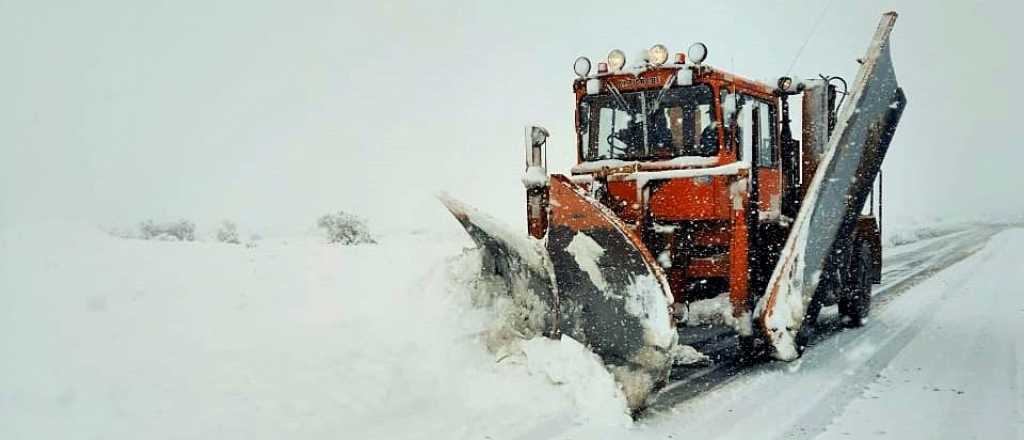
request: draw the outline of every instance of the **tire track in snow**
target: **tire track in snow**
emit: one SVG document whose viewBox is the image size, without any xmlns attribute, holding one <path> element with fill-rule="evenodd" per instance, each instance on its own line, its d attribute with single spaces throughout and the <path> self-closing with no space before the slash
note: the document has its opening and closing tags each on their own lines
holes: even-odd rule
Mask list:
<svg viewBox="0 0 1024 440">
<path fill-rule="evenodd" d="M 803 413 L 791 427 L 777 438 L 788 439 L 812 439 L 826 431 L 835 417 L 843 413 L 850 402 L 864 394 L 865 390 L 879 378 L 879 373 L 888 366 L 919 333 L 936 319 L 936 306 L 944 303 L 953 296 L 965 294 L 962 290 L 970 278 L 964 277 L 943 289 L 940 295 L 931 298 L 925 305 L 926 310 L 911 321 L 899 327 L 894 327 L 877 320 L 870 322 L 848 341 L 837 341 L 836 345 L 842 347 L 851 346 L 855 351 L 859 348 L 858 344 L 867 343 L 876 337 L 883 340 L 881 346 L 865 361 L 848 374 L 841 382 L 818 400 L 811 411 Z M 988 254 L 981 258 L 971 261 L 973 267 L 983 266 L 992 256 Z M 821 356 L 834 357 L 835 352 L 817 352 Z M 960 260 L 965 259 L 976 252 L 977 248 L 972 250 Z M 836 359 L 826 358 L 825 363 L 838 363 Z M 895 332 L 895 336 L 885 337 L 883 336 Z M 941 271 L 944 267 L 933 272 Z"/>
<path fill-rule="evenodd" d="M 979 263 L 959 266 L 936 282 L 930 282 L 894 306 L 906 315 L 920 313 L 913 308 L 921 296 L 930 298 L 932 292 L 941 294 L 942 298 L 935 306 L 924 311 L 936 318 L 922 327 L 921 331 L 881 373 L 884 377 L 868 385 L 867 391 L 847 406 L 820 438 L 861 438 L 880 433 L 895 438 L 1021 438 L 1018 409 L 1024 402 L 1020 395 L 1018 374 L 1022 371 L 1017 363 L 1017 351 L 1024 350 L 1024 346 L 1019 337 L 1024 307 L 1020 287 L 1024 281 L 1024 272 L 1020 271 L 1019 249 L 1024 243 L 1024 231 L 1014 229 L 993 239 L 985 250 L 970 261 Z"/>
<path fill-rule="evenodd" d="M 883 284 L 875 289 L 873 296 L 873 314 L 882 313 L 888 303 L 900 294 L 947 268 L 969 257 L 984 247 L 991 237 L 1006 228 L 986 226 L 928 239 L 902 246 L 912 250 L 899 253 L 884 264 L 890 267 L 883 275 Z M 710 330 L 710 337 L 701 340 L 699 336 L 690 336 L 691 340 L 682 342 L 692 344 L 716 361 L 714 365 L 702 369 L 684 368 L 673 372 L 675 381 L 660 392 L 648 411 L 651 415 L 666 411 L 692 398 L 727 385 L 735 379 L 756 371 L 762 371 L 775 363 L 747 366 L 738 363 L 734 338 L 721 335 Z M 819 322 L 806 356 L 813 356 L 814 346 L 825 340 L 849 333 L 853 335 L 877 325 L 872 321 L 863 329 L 845 329 L 840 325 L 834 306 L 823 310 L 823 317 Z M 833 345 L 839 341 L 830 341 Z"/>
</svg>

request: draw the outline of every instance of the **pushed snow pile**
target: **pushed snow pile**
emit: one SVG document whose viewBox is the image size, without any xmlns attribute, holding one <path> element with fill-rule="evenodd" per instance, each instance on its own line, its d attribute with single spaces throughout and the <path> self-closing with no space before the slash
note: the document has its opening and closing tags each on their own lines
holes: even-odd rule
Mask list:
<svg viewBox="0 0 1024 440">
<path fill-rule="evenodd" d="M 728 291 L 712 298 L 690 302 L 687 306 L 687 316 L 686 325 L 691 327 L 704 326 L 714 326 L 723 325 L 734 327 L 736 319 L 732 315 L 733 311 Z"/>
<path fill-rule="evenodd" d="M 734 328 L 740 335 L 752 335 L 752 325 L 749 312 L 745 312 L 738 318 L 733 316 L 733 309 L 729 293 L 725 292 L 713 298 L 695 301 L 688 304 L 686 325 L 691 327 L 706 326 L 726 326 Z"/>
<path fill-rule="evenodd" d="M 599 357 L 577 341 L 565 335 L 559 340 L 540 337 L 532 339 L 521 344 L 530 371 L 535 374 L 543 375 L 553 384 L 564 387 L 562 392 L 570 396 L 575 407 L 588 417 L 594 417 L 603 423 L 625 425 L 630 424 L 625 398 L 619 386 L 603 365 Z M 587 422 L 584 417 L 578 421 Z"/>
<path fill-rule="evenodd" d="M 384 236 L 373 246 L 329 246 L 312 239 L 264 240 L 255 248 L 200 242 L 163 242 L 117 239 L 89 227 L 43 225 L 0 231 L 0 434 L 0 438 L 224 438 L 228 439 L 423 438 L 510 438 L 539 435 L 564 425 L 627 425 L 630 419 L 620 390 L 597 358 L 574 340 L 505 338 L 501 351 L 487 351 L 485 341 L 499 318 L 497 308 L 472 306 L 473 289 L 487 288 L 470 282 L 480 263 L 462 249 L 470 244 L 458 229 L 446 236 Z"/>
</svg>

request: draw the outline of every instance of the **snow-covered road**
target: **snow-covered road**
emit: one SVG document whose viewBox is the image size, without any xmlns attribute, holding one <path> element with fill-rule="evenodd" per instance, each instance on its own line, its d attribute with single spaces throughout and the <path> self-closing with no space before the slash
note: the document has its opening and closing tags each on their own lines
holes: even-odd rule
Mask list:
<svg viewBox="0 0 1024 440">
<path fill-rule="evenodd" d="M 978 226 L 964 229 L 959 228 L 941 232 L 935 236 L 907 242 L 900 246 L 886 247 L 881 284 L 874 288 L 874 308 L 884 308 L 886 303 L 923 280 L 969 256 L 983 247 L 992 235 L 1002 231 L 1000 227 Z M 727 383 L 735 377 L 748 371 L 750 367 L 739 363 L 734 332 L 724 326 L 708 327 L 686 327 L 681 330 L 681 339 L 683 343 L 694 346 L 711 357 L 714 363 L 709 366 L 696 368 L 688 367 L 677 368 L 673 373 L 674 382 L 658 395 L 652 406 L 652 411 L 657 412 L 669 409 L 688 399 L 699 395 Z M 809 342 L 813 345 L 845 329 L 839 321 L 836 306 L 823 308 L 815 334 Z"/>
<path fill-rule="evenodd" d="M 798 362 L 763 364 L 659 412 L 617 435 L 641 438 L 771 438 L 801 439 L 820 438 L 898 438 L 905 439 L 968 438 L 1024 439 L 1024 368 L 1017 353 L 1024 353 L 1024 253 L 1024 229 L 1008 229 L 990 237 L 996 230 L 981 228 L 909 245 L 888 256 L 891 265 L 884 285 L 877 289 L 872 321 L 864 328 L 839 331 L 829 324 L 835 313 L 823 317 L 825 333 Z M 561 434 L 566 438 L 579 436 L 579 431 Z"/>
<path fill-rule="evenodd" d="M 861 383 L 867 385 L 861 394 L 841 410 L 819 439 L 876 437 L 938 439 L 1024 439 L 1024 369 L 1021 364 L 1024 344 L 1024 229 L 1013 229 L 997 235 L 986 248 L 963 263 L 938 275 L 891 305 L 882 318 L 892 323 L 903 318 L 910 322 L 883 345 L 875 356 L 888 363 L 870 380 Z M 880 338 L 869 331 L 865 338 Z"/>
</svg>

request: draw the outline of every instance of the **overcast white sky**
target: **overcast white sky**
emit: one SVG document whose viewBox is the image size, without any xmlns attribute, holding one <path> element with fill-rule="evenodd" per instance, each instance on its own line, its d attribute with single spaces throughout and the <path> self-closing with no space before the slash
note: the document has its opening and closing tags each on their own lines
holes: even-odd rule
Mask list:
<svg viewBox="0 0 1024 440">
<path fill-rule="evenodd" d="M 551 130 L 550 156 L 554 171 L 565 170 L 573 161 L 571 63 L 578 54 L 597 60 L 614 47 L 633 53 L 660 41 L 675 52 L 699 40 L 710 46 L 709 63 L 769 82 L 785 72 L 826 2 L 818 0 L 742 2 L 494 2 L 422 2 L 104 1 L 0 1 L 0 225 L 49 218 L 71 218 L 107 225 L 128 226 L 144 218 L 190 218 L 206 228 L 225 218 L 271 233 L 304 229 L 327 210 L 343 209 L 361 213 L 382 230 L 451 222 L 432 195 L 443 189 L 508 221 L 522 222 L 522 126 L 537 122 Z M 839 74 L 851 79 L 882 11 L 894 9 L 901 14 L 892 37 L 894 63 L 910 102 L 885 165 L 889 219 L 988 218 L 1023 213 L 1019 106 L 1023 98 L 1015 80 L 1020 73 L 1021 8 L 1019 1 L 835 1 L 792 72 L 796 75 Z"/>
</svg>

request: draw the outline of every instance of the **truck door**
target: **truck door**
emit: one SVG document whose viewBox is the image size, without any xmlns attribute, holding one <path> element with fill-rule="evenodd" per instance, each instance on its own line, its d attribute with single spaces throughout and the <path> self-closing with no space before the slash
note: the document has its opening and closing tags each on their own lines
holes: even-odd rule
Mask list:
<svg viewBox="0 0 1024 440">
<path fill-rule="evenodd" d="M 774 129 L 776 116 L 773 106 L 766 101 L 742 94 L 737 102 L 738 110 L 738 130 L 736 134 L 739 143 L 738 150 L 740 160 L 751 165 L 752 173 L 756 175 L 758 221 L 778 221 L 781 216 L 782 177 L 779 158 L 778 137 Z"/>
<path fill-rule="evenodd" d="M 774 106 L 765 101 L 754 99 L 751 106 L 752 127 L 751 142 L 758 182 L 758 197 L 759 219 L 763 221 L 777 221 L 781 218 L 782 199 L 782 184 L 781 161 L 779 156 L 778 139 L 775 129 L 776 116 Z"/>
</svg>

